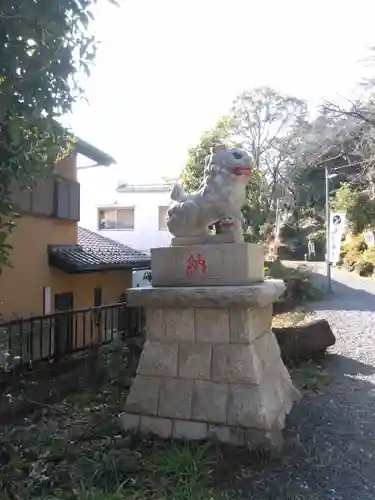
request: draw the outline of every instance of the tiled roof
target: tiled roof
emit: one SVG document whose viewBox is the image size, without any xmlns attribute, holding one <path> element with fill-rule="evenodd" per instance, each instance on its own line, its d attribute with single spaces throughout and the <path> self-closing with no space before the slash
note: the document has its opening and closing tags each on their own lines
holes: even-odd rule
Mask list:
<svg viewBox="0 0 375 500">
<path fill-rule="evenodd" d="M 146 268 L 150 268 L 150 257 L 127 246 L 82 227 L 78 227 L 77 245 L 49 245 L 48 251 L 50 264 L 67 272 L 81 272 L 98 271 L 106 269 L 122 269 L 129 268 L 133 269 Z"/>
</svg>

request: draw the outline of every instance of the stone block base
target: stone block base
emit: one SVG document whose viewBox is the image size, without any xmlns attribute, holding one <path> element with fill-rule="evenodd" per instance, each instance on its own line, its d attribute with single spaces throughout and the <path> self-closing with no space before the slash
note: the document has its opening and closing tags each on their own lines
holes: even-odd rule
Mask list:
<svg viewBox="0 0 375 500">
<path fill-rule="evenodd" d="M 243 289 L 253 287 L 220 287 L 221 293 L 231 297 L 231 301 L 221 301 L 216 287 L 200 288 L 206 299 L 198 301 L 195 288 L 175 289 L 185 291 L 171 296 L 168 289 L 160 288 L 153 294 L 147 289 L 130 291 L 128 298 L 130 305 L 146 305 L 147 338 L 134 381 L 127 399 L 121 420 L 124 429 L 155 434 L 164 438 L 172 437 L 183 439 L 210 439 L 254 448 L 267 443 L 276 446 L 280 443 L 281 433 L 286 416 L 299 396 L 282 361 L 278 344 L 271 328 L 273 299 L 281 293 L 284 286 L 282 282 L 274 281 L 256 285 L 256 293 L 244 293 Z"/>
<path fill-rule="evenodd" d="M 240 242 L 235 243 L 177 246 L 151 249 L 152 285 L 156 287 L 221 286 L 241 286 L 264 281 L 264 262 L 263 249 L 261 245 Z"/>
<path fill-rule="evenodd" d="M 153 434 L 165 439 L 172 438 L 180 440 L 195 441 L 206 440 L 239 446 L 245 446 L 251 449 L 256 449 L 260 447 L 269 447 L 280 448 L 283 442 L 282 431 L 278 428 L 267 430 L 252 429 L 244 427 L 219 424 L 211 424 L 188 420 L 169 419 L 158 417 L 153 417 L 136 415 L 128 413 L 124 413 L 120 415 L 120 424 L 124 430 L 132 432 L 140 432 L 146 434 Z"/>
</svg>

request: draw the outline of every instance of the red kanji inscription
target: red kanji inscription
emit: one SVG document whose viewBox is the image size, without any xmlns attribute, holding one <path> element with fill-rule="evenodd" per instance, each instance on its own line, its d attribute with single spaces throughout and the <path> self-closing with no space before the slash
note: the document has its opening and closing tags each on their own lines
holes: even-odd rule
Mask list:
<svg viewBox="0 0 375 500">
<path fill-rule="evenodd" d="M 204 259 L 200 253 L 196 254 L 197 255 L 190 254 L 187 260 L 186 272 L 187 276 L 200 275 L 205 275 L 206 273 L 207 267 L 205 259 Z"/>
</svg>

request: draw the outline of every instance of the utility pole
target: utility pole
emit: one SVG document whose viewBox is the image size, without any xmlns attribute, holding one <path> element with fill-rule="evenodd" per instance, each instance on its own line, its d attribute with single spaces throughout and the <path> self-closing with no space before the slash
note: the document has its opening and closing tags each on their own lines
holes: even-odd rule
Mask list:
<svg viewBox="0 0 375 500">
<path fill-rule="evenodd" d="M 326 230 L 326 270 L 328 285 L 328 292 L 330 293 L 332 292 L 331 275 L 330 251 L 330 219 L 329 196 L 329 170 L 327 164 L 325 166 L 325 200 L 326 204 L 325 208 Z"/>
</svg>

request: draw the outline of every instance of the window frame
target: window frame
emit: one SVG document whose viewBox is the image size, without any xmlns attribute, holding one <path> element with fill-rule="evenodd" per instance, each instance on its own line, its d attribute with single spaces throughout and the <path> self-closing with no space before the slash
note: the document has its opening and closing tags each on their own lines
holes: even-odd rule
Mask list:
<svg viewBox="0 0 375 500">
<path fill-rule="evenodd" d="M 167 210 L 171 207 L 168 205 L 158 205 L 158 231 L 168 231 L 168 227 L 166 221 L 166 216 L 165 219 L 165 227 L 161 227 L 160 222 L 161 221 L 160 214 L 160 209 L 165 209 Z"/>
<path fill-rule="evenodd" d="M 135 206 L 130 205 L 124 206 L 119 206 L 105 206 L 97 207 L 97 217 L 98 221 L 97 226 L 99 231 L 134 231 L 135 227 Z M 117 227 L 118 223 L 118 210 L 131 210 L 133 213 L 133 225 L 131 228 L 127 228 Z M 116 211 L 116 227 L 110 228 L 101 227 L 101 220 L 100 216 L 101 212 L 105 212 L 106 211 Z"/>
</svg>

